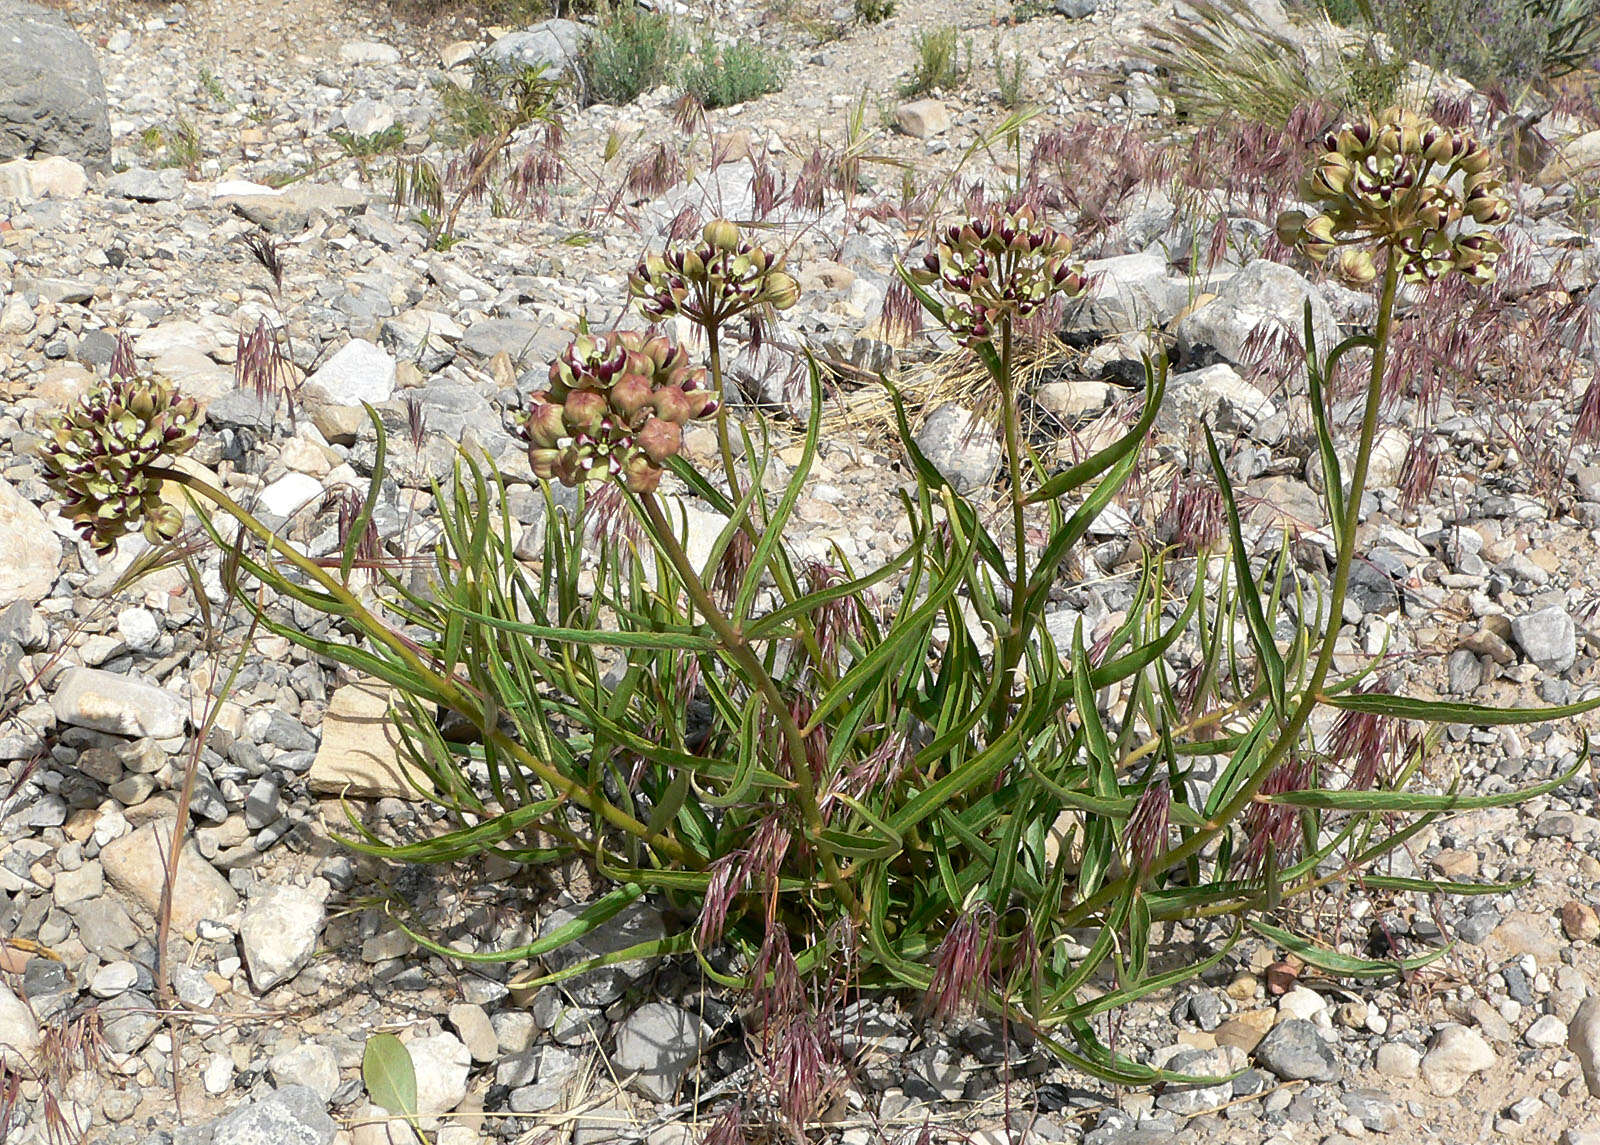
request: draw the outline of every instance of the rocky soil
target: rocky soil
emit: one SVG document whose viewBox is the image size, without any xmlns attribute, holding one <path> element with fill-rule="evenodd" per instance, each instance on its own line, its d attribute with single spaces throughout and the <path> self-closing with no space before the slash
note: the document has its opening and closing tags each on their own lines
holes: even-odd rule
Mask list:
<svg viewBox="0 0 1600 1145">
<path fill-rule="evenodd" d="M 859 382 L 887 368 L 928 396 L 919 439 L 940 464 L 980 488 L 995 481 L 999 451 L 924 363 L 950 364 L 926 337 L 893 337 L 880 318 L 894 259 L 912 246 L 899 184 L 1017 177 L 1010 147 L 972 148 L 1003 116 L 986 63 L 990 41 L 1021 56 L 1038 114 L 1023 133 L 1101 131 L 1068 188 L 1081 191 L 1169 128 L 1170 107 L 1131 50 L 1173 12 L 1135 0 L 1072 1 L 1013 25 L 1006 5 L 907 0 L 888 22 L 818 39 L 830 16 L 733 2 L 684 12 L 781 48 L 795 63 L 786 88 L 679 133 L 665 88 L 624 107 L 566 108 L 563 172 L 540 211 L 499 218 L 473 204 L 448 251 L 388 202 L 387 159 L 349 156 L 336 139 L 399 127 L 420 147 L 443 116 L 438 85 L 464 78 L 474 56 L 549 51 L 561 67 L 566 33 L 399 21 L 382 6 L 314 0 L 195 0 L 189 4 L 80 3 L 65 10 L 103 72 L 109 146 L 0 164 L 0 666 L 11 715 L 0 734 L 0 1060 L 21 1083 L 0 1097 L 0 1141 L 379 1144 L 414 1136 L 369 1103 L 359 1064 L 369 1034 L 398 1032 L 416 1063 L 425 1131 L 442 1145 L 508 1141 L 699 1141 L 726 1095 L 756 1086 L 736 1005 L 683 964 L 628 964 L 528 996 L 505 985 L 521 968 L 459 964 L 418 951 L 384 908 L 407 903 L 462 951 L 522 945 L 597 892 L 580 869 L 385 868 L 341 847 L 346 796 L 377 831 L 425 832 L 437 814 L 400 779 L 379 691 L 262 634 L 200 751 L 171 921 L 173 1011 L 157 1010 L 155 915 L 192 737 L 245 625 L 224 607 L 217 554 L 201 554 L 203 602 L 177 569 L 116 586 L 146 546 L 134 537 L 101 559 L 67 528 L 32 456 L 42 419 L 104 377 L 118 336 L 208 406 L 196 465 L 315 553 L 333 547 L 336 493 L 364 486 L 374 444 L 358 403 L 376 402 L 399 444 L 377 520 L 394 552 L 426 553 L 435 536 L 428 479 L 446 474 L 458 444 L 490 453 L 509 476 L 511 509 L 534 537 L 543 508 L 512 427 L 580 320 L 603 329 L 624 318 L 625 273 L 683 211 L 748 219 L 763 211 L 765 176 L 792 190 L 815 146 L 842 146 L 858 99 L 871 154 L 859 193 L 765 211 L 805 293 L 764 349 L 735 362 L 750 395 L 793 427 L 792 352 L 809 346 L 834 368 L 827 443 L 798 517 L 820 553 L 835 543 L 863 569 L 884 562 L 908 537 L 891 495 L 906 479 Z M 1600 820 L 1587 774 L 1546 798 L 1440 822 L 1394 859 L 1395 872 L 1527 883 L 1507 895 L 1390 900 L 1351 884 L 1297 924 L 1356 951 L 1378 940 L 1411 954 L 1455 940 L 1446 956 L 1409 980 L 1365 983 L 1268 975 L 1280 952 L 1251 942 L 1198 988 L 1135 1006 L 1106 1031 L 1125 1054 L 1223 1082 L 1129 1094 L 1063 1071 L 983 1020 L 929 1030 L 896 998 L 866 1000 L 838 1018 L 856 1067 L 818 1115 L 814 1136 L 855 1145 L 915 1139 L 1156 1145 L 1160 1142 L 1545 1139 L 1600 1142 Z M 1596 692 L 1600 467 L 1573 433 L 1592 369 L 1585 296 L 1600 273 L 1584 218 L 1593 124 L 1565 111 L 1540 121 L 1545 150 L 1524 176 L 1509 272 L 1523 319 L 1442 394 L 1432 419 L 1441 477 L 1420 507 L 1404 508 L 1397 486 L 1421 414 L 1403 398 L 1380 445 L 1344 652 L 1387 652 L 1395 681 L 1414 693 L 1524 704 L 1582 699 Z M 1093 577 L 1069 593 L 1059 623 L 1112 624 L 1131 593 L 1132 536 L 1154 536 L 1202 415 L 1224 430 L 1263 554 L 1288 531 L 1317 550 L 1321 510 L 1307 483 L 1304 380 L 1260 367 L 1259 328 L 1298 327 L 1308 298 L 1324 340 L 1369 316 L 1360 297 L 1263 256 L 1269 215 L 1212 187 L 1199 220 L 1169 179 L 1149 177 L 1066 213 L 1104 223 L 1084 246 L 1100 300 L 1067 318 L 1075 351 L 1055 353 L 1030 398 L 1066 456 L 1138 408 L 1125 366 L 1158 332 L 1178 358 L 1149 478 L 1092 539 Z M 1432 780 L 1486 793 L 1549 778 L 1584 749 L 1582 722 L 1520 730 L 1450 727 Z M 918 31 L 948 23 L 970 32 L 980 64 L 966 85 L 908 107 L 895 93 Z M 298 409 L 236 385 L 238 341 L 263 319 L 288 331 Z M 642 906 L 584 941 L 597 953 L 664 930 L 660 913 Z M 621 194 L 630 166 L 659 145 L 688 161 Z M 252 255 L 250 241 L 277 253 L 281 284 Z M 1164 956 L 1190 956 L 1181 933 Z"/>
</svg>

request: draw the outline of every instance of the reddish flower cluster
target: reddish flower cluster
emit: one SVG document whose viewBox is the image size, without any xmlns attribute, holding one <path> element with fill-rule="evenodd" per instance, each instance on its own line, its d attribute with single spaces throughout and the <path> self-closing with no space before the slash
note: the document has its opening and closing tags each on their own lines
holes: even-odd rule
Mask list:
<svg viewBox="0 0 1600 1145">
<path fill-rule="evenodd" d="M 969 348 L 992 339 L 1004 319 L 1026 317 L 1058 295 L 1077 297 L 1088 286 L 1079 267 L 1070 266 L 1071 238 L 1036 222 L 1032 208 L 1024 207 L 1012 213 L 995 212 L 948 228 L 911 276 L 922 285 L 938 284 L 946 296 L 940 312 L 941 321 Z"/>
<path fill-rule="evenodd" d="M 619 478 L 634 492 L 649 492 L 658 486 L 666 461 L 680 450 L 683 429 L 689 421 L 714 414 L 718 402 L 704 386 L 703 372 L 689 367 L 686 352 L 662 336 L 626 330 L 599 339 L 578 337 L 550 367 L 548 389 L 535 394 L 525 429 L 532 468 L 538 476 L 572 486 L 609 475 Z"/>
</svg>

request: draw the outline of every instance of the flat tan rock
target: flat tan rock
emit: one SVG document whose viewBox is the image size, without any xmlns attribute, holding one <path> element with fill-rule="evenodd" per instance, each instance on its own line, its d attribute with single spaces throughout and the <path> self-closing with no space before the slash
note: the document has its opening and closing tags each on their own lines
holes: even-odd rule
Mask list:
<svg viewBox="0 0 1600 1145">
<path fill-rule="evenodd" d="M 106 844 L 101 853 L 102 869 L 110 883 L 154 915 L 158 910 L 166 874 L 173 820 L 168 818 L 150 822 L 127 835 Z M 220 920 L 235 911 L 239 898 L 226 879 L 199 854 L 192 842 L 185 842 L 180 853 L 173 903 L 172 923 L 177 934 L 193 935 L 200 919 Z"/>
<path fill-rule="evenodd" d="M 312 791 L 365 799 L 395 798 L 414 799 L 419 795 L 400 762 L 398 752 L 400 737 L 387 715 L 394 693 L 388 686 L 373 680 L 342 686 L 331 698 L 322 723 L 322 742 L 309 773 L 308 782 Z M 428 790 L 424 776 L 414 777 Z"/>
</svg>

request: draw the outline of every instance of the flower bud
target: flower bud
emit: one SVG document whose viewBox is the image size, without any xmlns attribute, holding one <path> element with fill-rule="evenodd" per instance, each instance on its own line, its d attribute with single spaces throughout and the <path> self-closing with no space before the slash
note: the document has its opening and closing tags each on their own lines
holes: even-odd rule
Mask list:
<svg viewBox="0 0 1600 1145">
<path fill-rule="evenodd" d="M 740 241 L 740 231 L 736 224 L 724 218 L 716 218 L 705 224 L 702 233 L 702 238 L 707 245 L 718 250 L 733 251 L 738 248 Z"/>
<path fill-rule="evenodd" d="M 1302 211 L 1296 210 L 1290 210 L 1279 213 L 1276 221 L 1275 231 L 1279 241 L 1286 247 L 1292 248 L 1298 246 L 1305 236 L 1305 229 L 1309 217 Z"/>
<path fill-rule="evenodd" d="M 143 531 L 146 540 L 153 545 L 172 540 L 182 532 L 183 514 L 177 507 L 166 503 L 159 503 L 150 509 L 145 516 Z"/>
<path fill-rule="evenodd" d="M 554 448 L 544 447 L 534 447 L 529 450 L 530 467 L 535 475 L 545 480 L 552 480 L 555 476 L 555 467 L 562 451 Z"/>
<path fill-rule="evenodd" d="M 761 298 L 777 310 L 785 310 L 794 306 L 798 299 L 798 286 L 794 278 L 785 272 L 775 271 L 767 274 L 763 282 Z"/>
<path fill-rule="evenodd" d="M 1377 269 L 1371 252 L 1366 249 L 1347 247 L 1340 250 L 1337 263 L 1337 271 L 1342 278 L 1353 284 L 1368 284 L 1376 278 Z"/>
<path fill-rule="evenodd" d="M 525 427 L 525 431 L 530 442 L 538 447 L 551 448 L 566 433 L 562 405 L 536 397 L 530 408 Z"/>
<path fill-rule="evenodd" d="M 604 396 L 592 390 L 578 390 L 569 394 L 563 405 L 563 424 L 570 435 L 582 434 L 597 435 L 608 409 L 608 404 Z"/>
<path fill-rule="evenodd" d="M 1457 167 L 1467 175 L 1476 175 L 1486 170 L 1492 162 L 1492 156 L 1487 149 L 1474 141 L 1458 158 L 1456 162 Z"/>
<path fill-rule="evenodd" d="M 1350 162 L 1340 154 L 1329 154 L 1323 158 L 1308 180 L 1303 197 L 1310 199 L 1336 198 L 1342 195 L 1349 183 L 1353 168 Z"/>
<path fill-rule="evenodd" d="M 611 408 L 618 414 L 621 421 L 630 426 L 636 424 L 639 417 L 651 407 L 653 395 L 648 378 L 641 374 L 629 373 L 620 378 L 608 393 Z"/>
<path fill-rule="evenodd" d="M 664 470 L 650 462 L 647 456 L 642 453 L 633 453 L 622 463 L 619 475 L 629 489 L 636 493 L 652 492 L 658 487 Z"/>
<path fill-rule="evenodd" d="M 689 396 L 681 387 L 669 386 L 657 390 L 653 396 L 653 404 L 657 417 L 663 420 L 681 425 L 685 424 L 690 418 L 695 407 L 701 403 L 691 401 Z"/>
<path fill-rule="evenodd" d="M 659 418 L 650 418 L 635 436 L 635 442 L 655 465 L 659 466 L 678 453 L 682 440 L 682 429 L 678 424 Z"/>
</svg>

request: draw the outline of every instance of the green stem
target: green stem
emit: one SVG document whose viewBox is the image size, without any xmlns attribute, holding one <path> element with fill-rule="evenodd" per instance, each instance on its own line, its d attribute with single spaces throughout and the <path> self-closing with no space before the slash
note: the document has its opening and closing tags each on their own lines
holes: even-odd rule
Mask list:
<svg viewBox="0 0 1600 1145">
<path fill-rule="evenodd" d="M 432 689 L 446 707 L 468 718 L 488 743 L 519 761 L 559 794 L 582 807 L 611 826 L 640 839 L 673 860 L 699 868 L 705 862 L 671 837 L 660 835 L 602 797 L 568 777 L 547 762 L 536 757 L 515 740 L 505 735 L 458 679 L 436 672 L 407 640 L 370 612 L 342 581 L 290 545 L 222 491 L 190 473 L 170 468 L 151 468 L 151 475 L 177 484 L 210 501 L 266 546 L 268 551 L 288 563 L 338 601 L 344 613 L 364 635 L 385 648 L 404 665 L 404 674 Z M 405 679 L 388 681 L 405 688 Z"/>
<path fill-rule="evenodd" d="M 1293 749 L 1322 698 L 1322 689 L 1333 666 L 1336 639 L 1341 626 L 1361 507 L 1378 420 L 1394 305 L 1399 279 L 1399 259 L 1392 249 L 1386 262 L 1374 334 L 1372 362 L 1358 444 L 1347 497 L 1328 608 L 1317 661 L 1293 711 L 1249 780 L 1203 827 L 1162 858 L 1163 864 L 1178 865 L 1199 852 L 1234 821 L 1256 796 L 1268 777 Z M 1068 911 L 1062 925 L 1072 926 L 1127 893 L 1129 880 L 1124 876 Z M 1325 496 L 1332 505 L 1333 491 L 1325 487 Z M 1327 473 L 1324 486 L 1330 486 L 1334 476 Z"/>
<path fill-rule="evenodd" d="M 781 725 L 795 782 L 800 812 L 810 839 L 820 854 L 824 875 L 837 897 L 857 921 L 864 921 L 861 903 L 841 874 L 835 855 L 822 838 L 824 824 L 817 798 L 816 781 L 806 757 L 805 738 L 780 690 L 742 633 L 724 614 L 706 590 L 654 495 L 644 492 L 637 497 L 656 544 L 676 570 L 693 604 L 699 609 L 732 658 L 761 693 Z"/>
<path fill-rule="evenodd" d="M 1026 539 L 1024 514 L 1025 498 L 1020 437 L 1012 371 L 1013 357 L 1013 333 L 1011 321 L 1009 317 L 1002 320 L 1000 355 L 1002 381 L 1001 385 L 1002 405 L 1001 413 L 1008 466 L 1015 550 L 1015 574 L 1012 588 L 1014 613 L 1019 611 L 1017 597 L 1027 585 Z"/>
<path fill-rule="evenodd" d="M 718 326 L 717 322 L 707 322 L 704 326 L 707 339 L 707 362 L 713 390 L 717 394 L 718 406 L 715 414 L 719 453 L 729 488 L 730 501 L 736 503 L 741 499 L 742 494 L 736 471 L 736 464 L 732 449 L 729 425 L 729 401 L 725 388 L 720 350 Z"/>
<path fill-rule="evenodd" d="M 995 653 L 995 671 L 1010 675 L 1022 657 L 1025 646 L 1023 628 L 1028 580 L 1026 535 L 1024 511 L 1026 498 L 1023 476 L 1023 460 L 1013 373 L 1013 328 L 1010 316 L 1002 318 L 999 353 L 1000 367 L 1001 418 L 1009 479 L 1014 551 L 1014 573 L 1010 586 L 1010 626 L 1000 634 Z M 994 727 L 997 733 L 1003 723 L 1012 699 L 1012 688 L 1002 689 L 996 711 Z"/>
<path fill-rule="evenodd" d="M 732 451 L 729 424 L 729 404 L 725 390 L 717 322 L 708 322 L 704 327 L 707 339 L 707 363 L 713 391 L 717 396 L 716 422 L 719 454 L 728 483 L 731 503 L 737 504 L 743 496 L 736 472 L 736 462 Z M 796 619 L 802 641 L 818 672 L 827 682 L 831 682 L 833 673 L 821 653 L 810 617 Z M 784 573 L 779 553 L 775 550 L 767 566 L 787 603 L 793 603 L 801 590 Z M 753 546 L 759 545 L 760 532 L 747 512 L 739 525 Z M 738 617 L 734 622 L 742 625 L 747 618 Z"/>
</svg>

